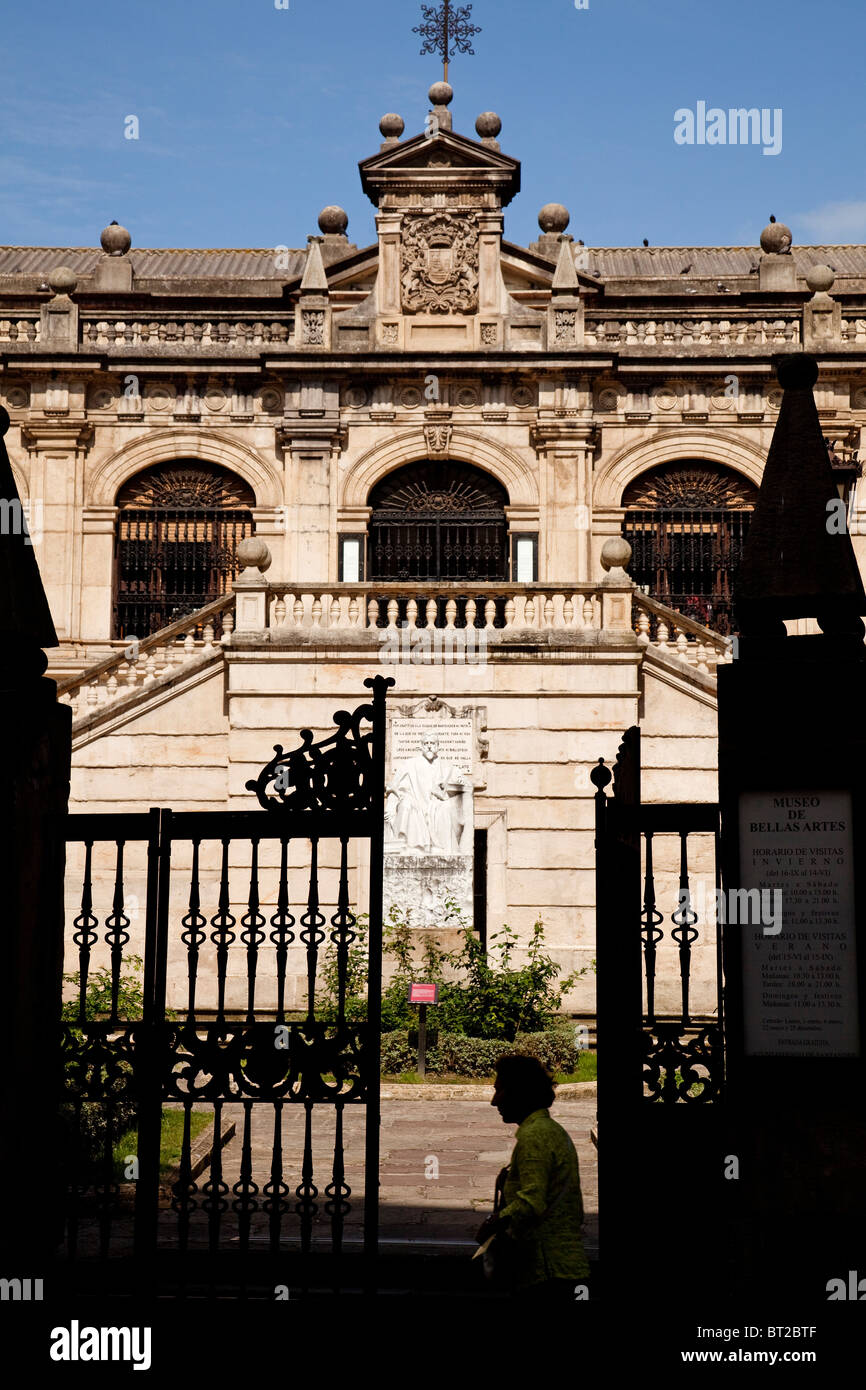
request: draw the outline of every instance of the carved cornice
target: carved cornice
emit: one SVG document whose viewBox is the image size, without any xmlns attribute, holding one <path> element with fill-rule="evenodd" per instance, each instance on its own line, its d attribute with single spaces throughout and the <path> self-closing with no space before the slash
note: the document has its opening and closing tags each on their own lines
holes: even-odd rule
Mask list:
<svg viewBox="0 0 866 1390">
<path fill-rule="evenodd" d="M 600 427 L 592 421 L 567 417 L 551 419 L 540 418 L 530 428 L 530 442 L 535 449 L 546 449 L 564 446 L 592 447 L 598 442 Z"/>
<path fill-rule="evenodd" d="M 66 418 L 61 419 L 31 420 L 21 426 L 21 444 L 31 452 L 35 452 L 60 446 L 76 450 L 89 448 L 94 441 L 95 431 L 94 424 L 80 417 L 72 419 Z"/>
<path fill-rule="evenodd" d="M 311 418 L 301 415 L 295 417 L 285 417 L 282 425 L 275 429 L 276 441 L 280 448 L 287 450 L 328 445 L 333 449 L 341 450 L 345 448 L 348 440 L 348 431 L 339 418 L 331 415 L 320 418 Z"/>
</svg>

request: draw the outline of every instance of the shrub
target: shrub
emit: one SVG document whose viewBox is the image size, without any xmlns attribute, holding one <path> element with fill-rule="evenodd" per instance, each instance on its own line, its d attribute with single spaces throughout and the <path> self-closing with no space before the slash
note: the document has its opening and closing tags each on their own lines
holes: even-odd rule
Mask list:
<svg viewBox="0 0 866 1390">
<path fill-rule="evenodd" d="M 426 1071 L 433 1075 L 454 1074 L 470 1078 L 485 1078 L 493 1075 L 498 1062 L 503 1056 L 513 1054 L 535 1056 L 553 1072 L 571 1072 L 576 1070 L 578 1056 L 573 1037 L 573 1030 L 568 1034 L 558 1029 L 540 1033 L 520 1034 L 510 1044 L 499 1039 L 475 1038 L 462 1034 L 440 1033 L 437 1046 L 427 1052 Z M 382 1035 L 382 1074 L 396 1075 L 415 1070 L 417 1063 L 417 1050 L 409 1045 L 407 1032 L 401 1031 Z"/>
<path fill-rule="evenodd" d="M 117 1140 L 134 1121 L 136 1114 L 136 1099 L 131 1095 L 132 1067 L 125 1061 L 117 1066 L 114 1080 L 102 1099 L 82 1102 L 78 1130 L 79 1160 L 82 1172 L 79 1176 L 85 1176 L 103 1162 L 106 1139 Z M 111 1011 L 112 979 L 110 969 L 102 968 L 89 974 L 85 994 L 85 1016 L 88 1021 L 107 1019 Z M 118 1017 L 125 1022 L 142 1019 L 144 999 L 142 983 L 136 974 L 121 974 L 118 983 Z M 62 1003 L 61 1020 L 71 1027 L 69 1031 L 77 1046 L 84 1047 L 85 1033 L 76 1025 L 79 1017 L 79 994 Z M 70 1151 L 74 1146 L 75 1106 L 68 1100 L 61 1105 L 61 1122 Z M 141 971 L 142 957 L 129 955 L 124 962 L 137 972 Z M 62 975 L 66 983 L 80 987 L 80 971 Z M 103 1087 L 107 1087 L 108 1071 L 104 1065 L 97 1080 Z M 73 1069 L 76 1058 L 68 1056 L 67 1070 Z M 175 1014 L 167 1010 L 166 1017 L 173 1018 Z"/>
<path fill-rule="evenodd" d="M 587 969 L 575 971 L 556 984 L 561 967 L 544 951 L 544 927 L 541 920 L 536 920 L 528 947 L 526 964 L 518 968 L 512 967 L 512 958 L 518 943 L 517 934 L 505 924 L 500 932 L 492 935 L 488 953 L 471 928 L 465 928 L 462 948 L 444 958 L 466 976 L 467 982 L 449 984 L 442 993 L 439 1020 L 444 1029 L 474 1037 L 491 1037 L 513 1042 L 518 1033 L 543 1031 L 551 1025 L 561 1009 L 564 996 Z"/>
<path fill-rule="evenodd" d="M 417 1062 L 417 1051 L 409 1045 L 407 1031 L 401 1030 L 381 1034 L 381 1070 L 382 1074 L 397 1075 L 415 1069 Z"/>
<path fill-rule="evenodd" d="M 88 1020 L 108 1018 L 111 1010 L 112 978 L 110 969 L 103 968 L 90 972 L 85 993 L 85 1015 Z M 142 1018 L 144 1001 L 142 982 L 133 975 L 120 975 L 118 983 L 118 1017 L 123 1020 L 136 1020 Z M 79 997 L 77 992 L 75 996 L 62 1004 L 61 1017 L 64 1022 L 76 1023 L 79 1016 Z M 139 972 L 143 964 L 141 956 L 129 955 L 124 962 Z M 62 975 L 65 982 L 80 987 L 80 971 Z"/>
<path fill-rule="evenodd" d="M 439 984 L 439 1001 L 434 1024 L 445 1033 L 512 1042 L 519 1033 L 542 1033 L 551 1026 L 561 1010 L 564 996 L 587 969 L 576 970 L 557 983 L 561 967 L 544 951 L 544 925 L 537 919 L 528 946 L 526 964 L 516 968 L 511 963 L 518 944 L 517 934 L 506 925 L 491 937 L 491 948 L 487 952 L 453 900 L 447 902 L 442 927 L 456 925 L 464 933 L 461 949 L 450 953 L 442 950 L 434 933 L 425 935 L 418 963 L 415 958 L 416 946 L 412 939 L 411 914 L 392 905 L 383 931 L 383 955 L 396 961 L 396 968 L 382 995 L 382 1033 L 411 1028 L 417 1023 L 417 1010 L 408 1003 L 408 988 L 413 978 Z M 366 1018 L 367 916 L 358 919 L 358 939 L 349 947 L 346 1014 L 350 1022 Z M 329 1023 L 337 1020 L 337 948 L 332 944 L 325 953 L 321 975 L 323 990 L 318 1016 Z"/>
<path fill-rule="evenodd" d="M 354 927 L 355 939 L 350 944 L 347 952 L 345 1016 L 348 1022 L 363 1022 L 367 1017 L 366 984 L 367 980 L 368 926 L 368 914 L 359 914 Z M 316 1013 L 317 1019 L 334 1025 L 338 1018 L 339 979 L 337 946 L 331 941 L 325 951 L 319 968 Z"/>
</svg>

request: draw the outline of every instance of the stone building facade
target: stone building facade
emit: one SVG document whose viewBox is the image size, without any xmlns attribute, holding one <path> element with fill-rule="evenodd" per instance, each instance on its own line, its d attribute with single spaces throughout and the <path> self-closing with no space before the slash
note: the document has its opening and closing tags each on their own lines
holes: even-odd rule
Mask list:
<svg viewBox="0 0 866 1390">
<path fill-rule="evenodd" d="M 132 250 L 130 234 L 114 223 L 102 233 L 102 249 L 0 247 L 0 398 L 13 420 L 7 441 L 60 640 L 48 667 L 76 712 L 72 809 L 252 807 L 246 781 L 302 728 L 328 730 L 334 710 L 364 699 L 363 678 L 384 669 L 396 679 L 391 719 L 458 723 L 470 731 L 476 927 L 493 931 L 505 920 L 526 940 L 537 917 L 563 966 L 589 967 L 595 951 L 592 764 L 613 757 L 624 728 L 642 725 L 646 800 L 714 800 L 716 793 L 715 665 L 731 658 L 730 584 L 781 400 L 772 359 L 805 345 L 821 363 L 816 398 L 859 558 L 865 541 L 857 456 L 866 422 L 866 246 L 794 247 L 787 227 L 771 221 L 756 247 L 590 248 L 568 235 L 569 213 L 557 202 L 542 208 L 538 240 L 522 248 L 504 237 L 505 210 L 520 188 L 520 162 L 502 151 L 498 117 L 482 113 L 473 139 L 452 130 L 448 84 L 435 84 L 425 128 L 408 138 L 399 115 L 383 117 L 381 148 L 359 164 L 362 183 L 376 210 L 377 242 L 361 249 L 348 241 L 346 214 L 330 206 L 303 250 Z M 592 1011 L 590 972 L 570 997 L 574 1009 Z M 703 1006 L 711 1009 L 711 933 L 706 942 Z"/>
</svg>

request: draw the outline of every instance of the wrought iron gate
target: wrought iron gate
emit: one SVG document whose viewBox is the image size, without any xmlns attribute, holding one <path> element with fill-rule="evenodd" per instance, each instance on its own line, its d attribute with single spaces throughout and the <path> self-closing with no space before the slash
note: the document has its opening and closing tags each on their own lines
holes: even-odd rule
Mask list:
<svg viewBox="0 0 866 1390">
<path fill-rule="evenodd" d="M 682 459 L 650 469 L 633 480 L 623 493 L 623 534 L 632 546 L 631 576 L 639 586 L 647 586 L 652 597 L 727 636 L 733 631 L 732 586 L 739 565 L 757 496 L 757 487 L 740 473 L 702 459 Z"/>
<path fill-rule="evenodd" d="M 58 1272 L 80 1291 L 84 1286 L 207 1294 L 228 1289 L 268 1294 L 281 1283 L 295 1291 L 375 1287 L 378 1232 L 378 1175 L 385 701 L 391 678 L 368 678 L 373 702 L 334 716 L 336 732 L 317 743 L 306 729 L 299 749 L 276 754 L 249 788 L 258 797 L 262 810 L 69 816 L 66 843 L 81 846 L 83 869 L 73 935 L 78 979 L 62 1028 L 61 1095 L 68 1194 Z M 349 892 L 350 841 L 369 842 L 369 905 L 366 1018 L 358 1023 L 347 1016 L 350 950 L 362 932 Z M 174 1111 L 178 1133 L 176 1172 L 160 1175 L 162 1115 Z M 112 1148 L 136 1112 L 139 1134 L 120 1181 Z M 353 1188 L 347 1177 L 357 1172 L 364 1184 L 362 1253 L 353 1249 Z M 323 856 L 335 856 L 336 909 L 328 919 L 321 909 Z M 322 952 L 331 947 L 334 996 L 328 1020 L 321 1017 Z M 293 945 L 306 986 L 300 1008 L 292 1008 L 288 967 Z M 366 1118 L 362 1163 L 346 1155 L 347 1130 L 356 1149 L 361 1112 Z M 144 954 L 141 995 L 128 984 L 138 944 Z M 324 1135 L 331 1153 L 324 1183 L 313 1162 Z M 231 1164 L 222 1151 L 230 1121 L 238 1132 Z M 311 846 L 304 871 L 291 862 L 298 843 Z M 101 922 L 97 911 L 100 883 L 112 906 Z M 202 1106 L 207 1120 L 202 1143 L 194 1135 Z M 137 888 L 144 901 L 143 922 L 135 929 Z M 293 1192 L 291 1142 L 297 1149 Z"/>
<path fill-rule="evenodd" d="M 717 803 L 675 803 L 644 805 L 641 800 L 640 729 L 632 726 L 623 738 L 612 774 L 602 758 L 590 775 L 596 789 L 597 1042 L 599 1063 L 599 1193 L 600 1257 L 606 1295 L 636 1277 L 635 1271 L 650 1268 L 655 1290 L 668 1282 L 672 1291 L 708 1257 L 716 1262 L 711 1276 L 723 1276 L 718 1261 L 722 1217 L 729 1194 L 724 1181 L 724 1033 L 721 923 L 711 961 L 717 1002 L 712 1019 L 695 1017 L 692 975 L 696 949 L 707 926 L 695 910 L 694 869 L 690 860 L 691 836 L 710 844 L 712 895 L 719 885 L 719 809 Z M 658 1006 L 658 948 L 665 939 L 677 948 L 678 998 L 665 1014 Z M 661 837 L 674 837 L 679 842 L 672 862 L 677 894 L 666 904 L 658 886 Z M 613 796 L 605 791 L 613 779 Z"/>
<path fill-rule="evenodd" d="M 239 542 L 253 533 L 252 508 L 255 502 L 253 493 L 238 477 L 197 460 L 178 460 L 149 469 L 133 478 L 119 494 L 115 565 L 116 571 L 115 636 L 145 638 L 227 593 L 237 570 L 236 550 Z"/>
<path fill-rule="evenodd" d="M 502 581 L 508 577 L 508 535 L 505 508 L 509 496 L 496 480 L 473 466 L 444 461 L 428 461 L 403 468 L 386 478 L 371 494 L 370 540 L 367 571 L 370 580 L 431 581 Z"/>
<path fill-rule="evenodd" d="M 657 510 L 627 511 L 623 521 L 623 534 L 634 550 L 629 572 L 639 586 L 648 586 L 650 594 L 666 605 L 727 636 L 733 629 L 732 585 L 740 564 L 751 518 L 751 511 L 703 510 Z"/>
</svg>

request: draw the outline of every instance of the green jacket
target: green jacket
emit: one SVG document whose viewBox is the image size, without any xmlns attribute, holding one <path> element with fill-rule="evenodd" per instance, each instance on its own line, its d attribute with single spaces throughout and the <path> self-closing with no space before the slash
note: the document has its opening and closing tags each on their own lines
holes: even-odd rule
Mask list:
<svg viewBox="0 0 866 1390">
<path fill-rule="evenodd" d="M 507 1231 L 517 1243 L 519 1255 L 517 1286 L 522 1287 L 556 1278 L 574 1278 L 576 1282 L 589 1275 L 589 1265 L 584 1251 L 581 1232 L 584 1215 L 577 1156 L 572 1140 L 563 1127 L 551 1118 L 548 1109 L 539 1109 L 528 1115 L 518 1128 L 515 1147 L 504 1188 L 500 1217 L 507 1222 Z M 569 1188 L 545 1220 L 544 1215 L 567 1182 Z"/>
</svg>

